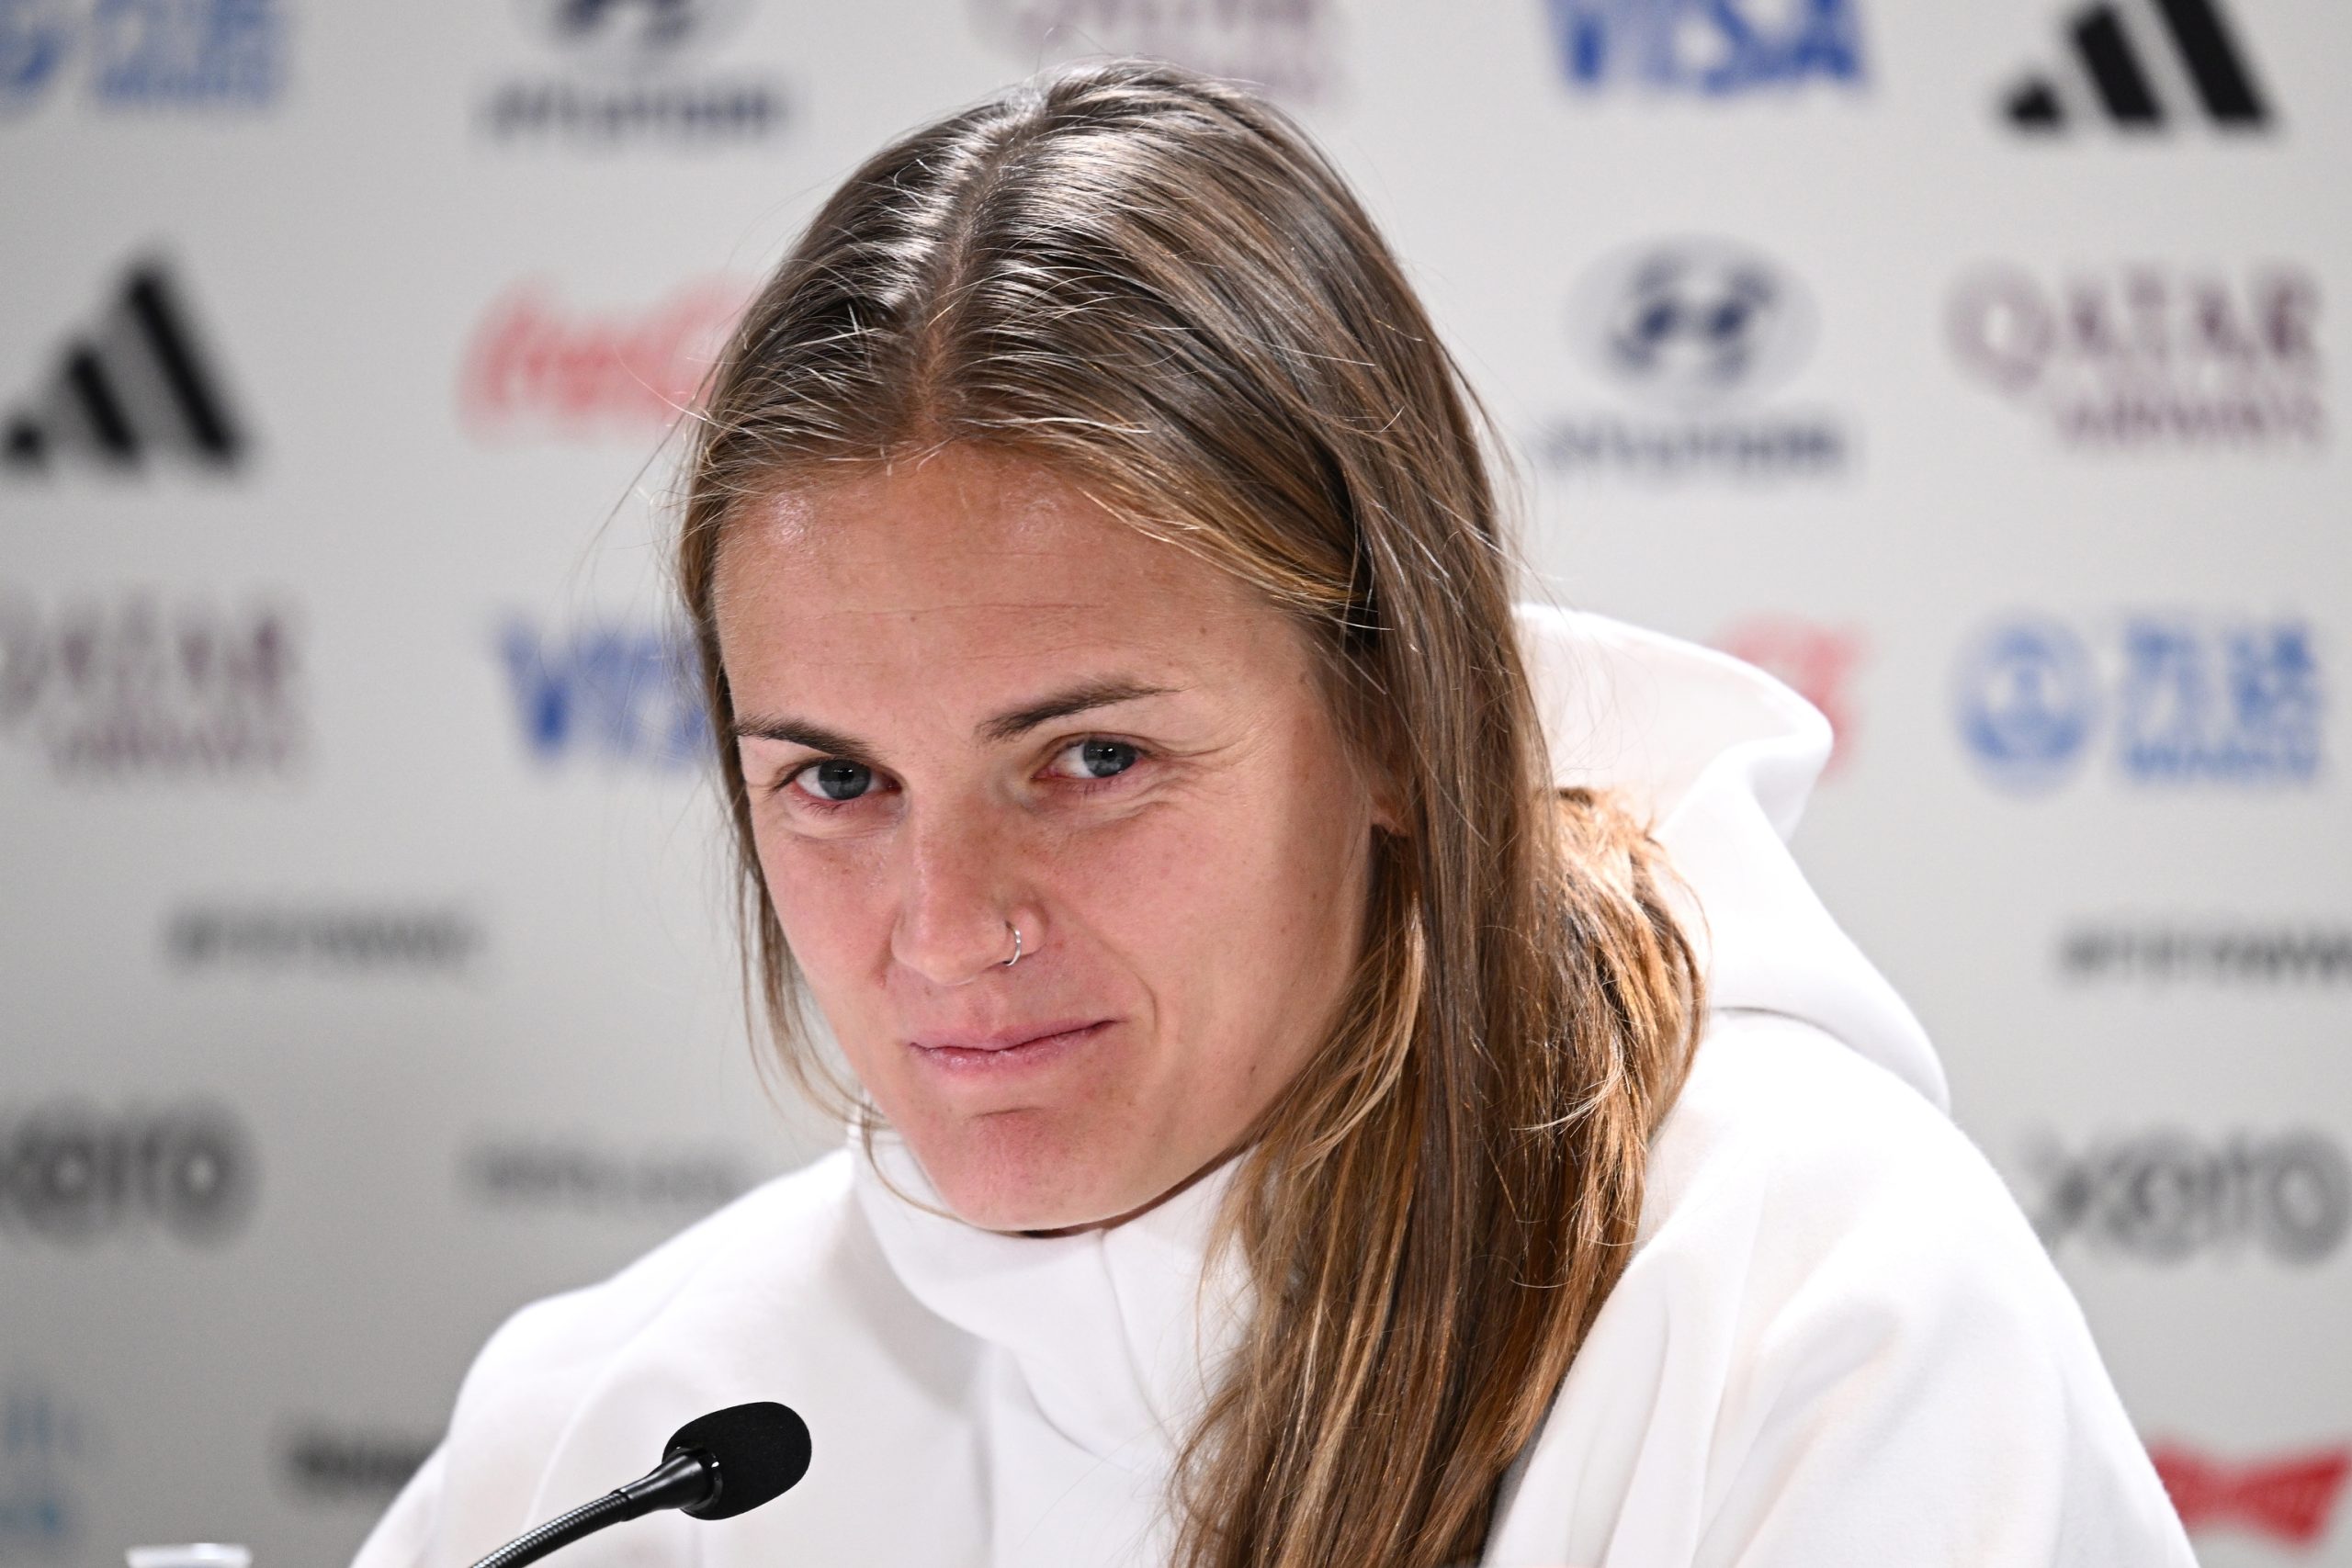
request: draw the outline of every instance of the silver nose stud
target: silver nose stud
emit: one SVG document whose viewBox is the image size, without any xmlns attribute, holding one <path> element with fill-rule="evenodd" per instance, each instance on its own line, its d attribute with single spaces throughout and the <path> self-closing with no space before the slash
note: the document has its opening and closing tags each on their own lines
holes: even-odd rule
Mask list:
<svg viewBox="0 0 2352 1568">
<path fill-rule="evenodd" d="M 1017 964 L 1023 955 L 1023 935 L 1018 925 L 1009 920 L 1006 922 L 1012 931 L 1013 939 L 1013 945 L 1012 956 L 1003 961 L 1001 966 L 1009 968 Z"/>
</svg>

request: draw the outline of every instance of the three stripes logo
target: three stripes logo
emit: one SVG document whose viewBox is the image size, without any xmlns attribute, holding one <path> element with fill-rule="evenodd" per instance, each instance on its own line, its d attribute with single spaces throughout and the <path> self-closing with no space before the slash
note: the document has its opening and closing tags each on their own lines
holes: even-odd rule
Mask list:
<svg viewBox="0 0 2352 1568">
<path fill-rule="evenodd" d="M 80 462 L 124 473 L 143 470 L 152 461 L 176 460 L 223 472 L 243 460 L 252 445 L 171 275 L 161 262 L 149 260 L 131 268 L 114 303 L 95 328 L 67 342 L 49 379 L 0 422 L 0 468 L 21 474 L 43 474 L 62 462 Z"/>
<path fill-rule="evenodd" d="M 2216 0 L 2098 0 L 2074 14 L 2064 28 L 2081 78 L 2063 71 L 2032 73 L 2006 93 L 2002 111 L 2011 127 L 2030 134 L 2057 134 L 2080 118 L 2100 119 L 2127 131 L 2155 131 L 2199 116 L 2218 129 L 2256 132 L 2269 128 L 2273 113 Z M 2146 47 L 2151 32 L 2160 35 L 2169 49 Z"/>
</svg>

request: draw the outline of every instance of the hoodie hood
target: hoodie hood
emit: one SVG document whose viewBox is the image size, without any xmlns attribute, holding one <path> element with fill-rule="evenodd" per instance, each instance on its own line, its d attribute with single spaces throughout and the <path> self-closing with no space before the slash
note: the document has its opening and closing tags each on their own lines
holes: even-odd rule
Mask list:
<svg viewBox="0 0 2352 1568">
<path fill-rule="evenodd" d="M 1712 1009 L 1772 1012 L 1811 1023 L 1909 1084 L 1940 1110 L 1949 1110 L 1943 1068 L 1916 1016 L 1829 915 L 1786 847 L 1832 747 L 1831 728 L 1820 711 L 1763 671 L 1718 651 L 1591 614 L 1522 604 L 1518 625 L 1558 785 L 1611 791 L 1652 828 L 1682 886 L 1679 914 L 1701 955 Z"/>
</svg>

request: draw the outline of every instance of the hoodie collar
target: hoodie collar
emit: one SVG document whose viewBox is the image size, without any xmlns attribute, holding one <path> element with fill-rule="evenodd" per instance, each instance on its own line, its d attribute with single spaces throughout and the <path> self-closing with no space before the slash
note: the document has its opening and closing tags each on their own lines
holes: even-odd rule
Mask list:
<svg viewBox="0 0 2352 1568">
<path fill-rule="evenodd" d="M 1246 1279 L 1230 1247 L 1213 1263 L 1208 1255 L 1216 1214 L 1238 1161 L 1229 1160 L 1178 1193 L 1120 1225 L 1046 1237 L 987 1231 L 954 1218 L 900 1137 L 877 1130 L 870 1156 L 854 1147 L 854 1189 L 892 1269 L 914 1296 L 938 1315 L 1010 1354 L 1046 1422 L 1094 1457 L 1136 1473 L 1164 1474 L 1204 1408 L 1217 1370 L 1238 1344 L 1249 1316 Z"/>
</svg>

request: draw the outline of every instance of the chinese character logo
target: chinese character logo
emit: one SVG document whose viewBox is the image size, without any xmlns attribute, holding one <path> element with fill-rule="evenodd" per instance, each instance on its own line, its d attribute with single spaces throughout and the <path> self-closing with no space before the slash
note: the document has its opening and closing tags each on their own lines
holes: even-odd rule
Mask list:
<svg viewBox="0 0 2352 1568">
<path fill-rule="evenodd" d="M 2053 619 L 2023 616 L 1994 626 L 1972 642 L 1960 661 L 1954 690 L 1960 734 L 1973 759 L 1996 784 L 2023 792 L 2048 789 L 2073 774 L 2103 726 L 2108 730 L 2116 773 L 2134 784 L 2301 784 L 2316 779 L 2323 764 L 2324 688 L 2310 627 L 2297 619 L 2220 623 L 2179 615 L 2138 614 L 2124 617 L 2103 662 L 2077 631 Z"/>
</svg>

